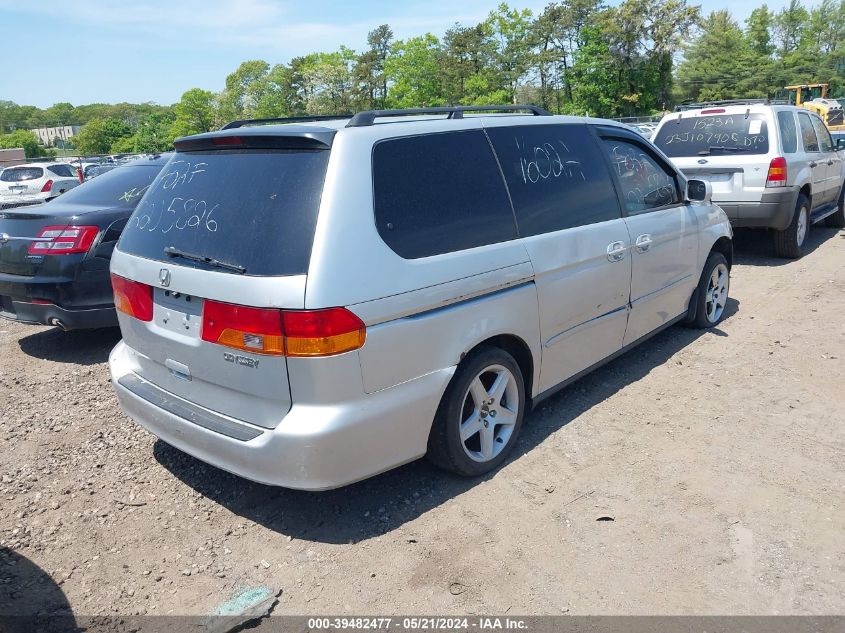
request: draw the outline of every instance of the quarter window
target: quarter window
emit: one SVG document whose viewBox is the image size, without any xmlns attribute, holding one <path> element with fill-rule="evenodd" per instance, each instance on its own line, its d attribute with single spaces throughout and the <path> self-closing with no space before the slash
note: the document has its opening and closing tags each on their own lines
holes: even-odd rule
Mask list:
<svg viewBox="0 0 845 633">
<path fill-rule="evenodd" d="M 790 154 L 797 152 L 797 131 L 792 111 L 781 110 L 777 112 L 778 123 L 780 129 L 783 152 Z"/>
<path fill-rule="evenodd" d="M 533 125 L 529 126 L 491 128 L 488 132 L 505 176 L 517 219 L 520 236 L 529 236 L 616 219 L 621 216 L 611 177 L 601 156 L 599 148 L 584 125 Z"/>
<path fill-rule="evenodd" d="M 48 169 L 58 176 L 65 177 L 74 177 L 75 175 L 72 170 L 68 165 L 51 165 Z"/>
<path fill-rule="evenodd" d="M 813 125 L 808 114 L 802 113 L 798 113 L 799 124 L 800 126 L 803 144 L 805 151 L 810 152 L 819 152 L 819 145 Z"/>
<path fill-rule="evenodd" d="M 680 196 L 674 175 L 670 171 L 647 152 L 645 148 L 635 143 L 611 138 L 605 138 L 603 144 L 621 186 L 621 190 L 627 212 L 632 214 L 680 203 Z"/>
<path fill-rule="evenodd" d="M 488 141 L 482 130 L 462 131 L 385 140 L 376 144 L 373 151 L 374 205 L 377 230 L 387 245 L 402 257 L 410 259 L 457 251 L 513 239 L 517 236 L 513 213 L 504 183 Z"/>
</svg>

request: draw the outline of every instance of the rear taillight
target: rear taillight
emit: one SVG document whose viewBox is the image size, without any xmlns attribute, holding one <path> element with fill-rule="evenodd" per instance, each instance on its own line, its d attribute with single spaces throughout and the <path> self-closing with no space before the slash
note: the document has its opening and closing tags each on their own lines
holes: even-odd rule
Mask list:
<svg viewBox="0 0 845 633">
<path fill-rule="evenodd" d="M 115 306 L 117 310 L 142 321 L 151 321 L 153 317 L 153 290 L 151 286 L 134 281 L 112 274 L 111 279 L 114 295 Z"/>
<path fill-rule="evenodd" d="M 53 179 L 52 181 L 51 179 L 46 181 L 41 190 L 42 193 L 51 192 L 51 191 L 53 184 Z"/>
<path fill-rule="evenodd" d="M 787 164 L 785 158 L 781 157 L 777 157 L 771 160 L 767 177 L 766 187 L 780 187 L 786 185 L 787 177 Z"/>
<path fill-rule="evenodd" d="M 83 253 L 88 251 L 96 238 L 100 228 L 95 226 L 48 226 L 41 229 L 28 249 L 28 254 L 39 255 L 53 255 Z"/>
<path fill-rule="evenodd" d="M 365 324 L 353 313 L 343 308 L 330 308 L 325 310 L 283 311 L 283 320 L 286 354 L 290 356 L 327 356 L 357 349 L 363 346 L 366 336 Z"/>
<path fill-rule="evenodd" d="M 365 342 L 366 328 L 359 318 L 345 308 L 293 311 L 248 307 L 206 300 L 203 307 L 202 340 L 253 353 L 301 357 L 330 356 L 360 348 Z"/>
<path fill-rule="evenodd" d="M 266 309 L 234 305 L 206 300 L 203 306 L 202 336 L 203 340 L 246 351 L 265 354 L 284 355 L 284 339 L 281 312 L 276 309 Z"/>
</svg>

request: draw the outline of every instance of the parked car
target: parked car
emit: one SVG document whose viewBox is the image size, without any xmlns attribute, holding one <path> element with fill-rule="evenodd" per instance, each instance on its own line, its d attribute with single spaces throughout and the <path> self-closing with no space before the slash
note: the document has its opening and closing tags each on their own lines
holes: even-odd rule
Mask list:
<svg viewBox="0 0 845 633">
<path fill-rule="evenodd" d="M 845 223 L 844 199 L 845 163 L 821 117 L 805 109 L 787 105 L 773 105 L 763 102 L 729 102 L 684 110 L 664 117 L 654 137 L 655 144 L 688 176 L 710 182 L 713 190 L 713 200 L 723 208 L 735 227 L 767 228 L 773 230 L 775 250 L 780 257 L 796 258 L 801 256 L 811 224 L 824 220 L 828 226 L 843 227 Z"/>
<path fill-rule="evenodd" d="M 512 106 L 368 112 L 347 119 L 264 126 L 235 123 L 220 131 L 178 139 L 175 154 L 134 212 L 112 258 L 112 277 L 123 339 L 109 356 L 113 382 L 123 411 L 167 443 L 212 464 L 252 480 L 300 489 L 326 489 L 344 485 L 427 455 L 432 462 L 462 475 L 479 475 L 499 466 L 516 443 L 527 409 L 570 382 L 677 321 L 713 328 L 725 315 L 732 255 L 731 229 L 724 212 L 709 202 L 710 184 L 685 179 L 653 145 L 618 122 L 551 115 L 531 106 L 528 117 Z"/>
<path fill-rule="evenodd" d="M 4 209 L 35 204 L 50 200 L 75 187 L 80 184 L 75 169 L 68 163 L 54 163 L 52 164 L 29 164 L 6 168 L 0 175 L 0 209 Z"/>
<path fill-rule="evenodd" d="M 108 268 L 114 246 L 127 220 L 145 191 L 169 157 L 161 155 L 115 170 L 73 189 L 60 198 L 49 203 L 0 212 L 0 317 L 32 324 L 56 325 L 66 330 L 117 325 Z"/>
<path fill-rule="evenodd" d="M 120 166 L 116 164 L 93 164 L 85 167 L 83 170 L 85 181 L 108 172 Z"/>
</svg>

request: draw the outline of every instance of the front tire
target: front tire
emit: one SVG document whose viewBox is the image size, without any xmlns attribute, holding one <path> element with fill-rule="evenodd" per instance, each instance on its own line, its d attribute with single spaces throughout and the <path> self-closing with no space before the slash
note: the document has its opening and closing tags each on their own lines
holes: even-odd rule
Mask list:
<svg viewBox="0 0 845 633">
<path fill-rule="evenodd" d="M 711 252 L 706 261 L 695 295 L 695 318 L 690 321 L 689 325 L 702 329 L 714 328 L 723 319 L 728 298 L 730 282 L 730 272 L 726 258 L 721 252 Z"/>
<path fill-rule="evenodd" d="M 790 224 L 784 231 L 775 231 L 774 240 L 775 251 L 779 257 L 794 259 L 800 258 L 803 254 L 803 249 L 810 227 L 810 206 L 808 198 L 800 193 L 796 205 L 796 209 Z"/>
<path fill-rule="evenodd" d="M 520 433 L 527 403 L 523 376 L 519 366 L 512 356 L 499 348 L 483 347 L 471 353 L 460 364 L 444 396 L 436 415 L 429 438 L 427 459 L 439 467 L 464 476 L 478 476 L 498 468 L 513 448 Z"/>
<path fill-rule="evenodd" d="M 838 202 L 838 210 L 833 214 L 825 218 L 825 225 L 829 227 L 838 228 L 845 228 L 845 185 L 842 186 Z"/>
</svg>

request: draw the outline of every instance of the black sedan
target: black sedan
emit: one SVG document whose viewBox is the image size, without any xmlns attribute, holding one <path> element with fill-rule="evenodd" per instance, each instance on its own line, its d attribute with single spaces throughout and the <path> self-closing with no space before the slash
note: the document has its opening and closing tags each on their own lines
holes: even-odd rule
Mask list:
<svg viewBox="0 0 845 633">
<path fill-rule="evenodd" d="M 57 326 L 65 330 L 116 326 L 117 322 L 109 273 L 109 263 L 115 245 L 129 217 L 145 192 L 169 159 L 169 153 L 138 159 L 74 188 L 51 202 L 0 212 L 0 317 L 27 323 Z"/>
</svg>

